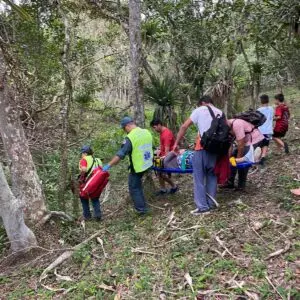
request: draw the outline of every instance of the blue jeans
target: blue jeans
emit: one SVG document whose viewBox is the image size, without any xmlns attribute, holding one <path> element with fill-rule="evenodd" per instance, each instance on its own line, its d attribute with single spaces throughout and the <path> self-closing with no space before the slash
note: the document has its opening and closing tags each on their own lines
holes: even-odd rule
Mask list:
<svg viewBox="0 0 300 300">
<path fill-rule="evenodd" d="M 148 211 L 147 206 L 144 195 L 142 183 L 142 178 L 145 172 L 140 172 L 142 173 L 130 173 L 128 179 L 129 192 L 132 199 L 133 200 L 135 209 L 140 213 L 145 213 Z"/>
<path fill-rule="evenodd" d="M 208 197 L 207 198 L 206 192 L 214 198 L 215 198 L 217 189 L 217 178 L 215 174 L 214 175 L 214 170 L 216 162 L 217 155 L 210 153 L 205 150 L 200 150 L 194 152 L 192 163 L 193 167 L 194 189 L 194 200 L 197 208 L 201 210 L 207 210 L 215 206 L 214 202 Z"/>
<path fill-rule="evenodd" d="M 85 219 L 90 219 L 91 217 L 91 215 L 89 203 L 89 199 L 85 199 L 80 197 L 81 202 L 83 211 L 83 215 Z M 95 198 L 91 200 L 93 206 L 94 212 L 94 217 L 97 218 L 101 218 L 101 211 L 99 198 Z"/>
</svg>

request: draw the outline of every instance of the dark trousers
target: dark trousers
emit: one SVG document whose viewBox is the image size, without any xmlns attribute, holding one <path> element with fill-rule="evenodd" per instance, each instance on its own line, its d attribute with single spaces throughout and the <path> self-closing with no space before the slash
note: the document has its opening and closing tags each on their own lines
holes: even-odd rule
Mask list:
<svg viewBox="0 0 300 300">
<path fill-rule="evenodd" d="M 231 175 L 228 181 L 228 182 L 230 185 L 234 185 L 235 180 L 237 173 L 238 175 L 238 188 L 244 189 L 246 186 L 248 172 L 250 168 L 251 167 L 240 169 L 238 169 L 234 167 L 231 167 Z M 255 149 L 262 146 L 264 139 L 256 144 L 253 145 L 254 150 Z M 243 156 L 249 151 L 250 147 L 251 146 L 245 146 L 244 149 Z M 233 153 L 233 157 L 237 157 L 237 151 L 236 149 Z"/>
<path fill-rule="evenodd" d="M 89 199 L 85 199 L 80 197 L 81 202 L 83 211 L 83 215 L 85 219 L 90 219 L 91 217 L 91 215 L 89 203 Z M 93 205 L 94 215 L 95 218 L 101 218 L 101 211 L 99 198 L 93 198 L 95 199 L 91 199 L 92 205 Z"/>
<path fill-rule="evenodd" d="M 133 200 L 135 209 L 140 213 L 146 213 L 148 209 L 147 208 L 146 200 L 145 200 L 142 183 L 142 178 L 145 173 L 146 172 L 142 172 L 140 173 L 130 173 L 128 179 L 129 192 L 132 199 Z"/>
</svg>

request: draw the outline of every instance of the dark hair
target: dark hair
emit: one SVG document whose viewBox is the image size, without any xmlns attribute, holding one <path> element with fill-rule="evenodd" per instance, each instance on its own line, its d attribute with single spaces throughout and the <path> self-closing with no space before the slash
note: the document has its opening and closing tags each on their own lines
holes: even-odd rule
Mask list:
<svg viewBox="0 0 300 300">
<path fill-rule="evenodd" d="M 93 150 L 91 148 L 86 152 L 88 154 L 86 155 L 90 155 L 93 156 L 94 154 Z"/>
<path fill-rule="evenodd" d="M 151 121 L 150 124 L 151 127 L 159 125 L 163 125 L 161 120 L 159 119 L 155 119 Z"/>
<path fill-rule="evenodd" d="M 262 104 L 266 104 L 269 103 L 269 96 L 265 94 L 264 94 L 260 96 L 260 99 Z"/>
<path fill-rule="evenodd" d="M 212 99 L 209 95 L 205 95 L 201 97 L 198 102 L 198 105 L 200 105 L 203 103 L 201 102 L 210 103 L 212 104 L 213 103 Z"/>
<path fill-rule="evenodd" d="M 281 94 L 277 94 L 273 97 L 280 102 L 284 102 L 284 95 L 280 93 Z"/>
</svg>

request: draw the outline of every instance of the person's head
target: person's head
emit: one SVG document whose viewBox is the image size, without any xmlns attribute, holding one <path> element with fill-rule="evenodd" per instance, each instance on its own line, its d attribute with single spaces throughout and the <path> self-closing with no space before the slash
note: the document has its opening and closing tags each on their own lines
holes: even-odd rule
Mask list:
<svg viewBox="0 0 300 300">
<path fill-rule="evenodd" d="M 211 104 L 213 104 L 212 98 L 208 95 L 205 95 L 201 97 L 198 102 L 198 106 L 206 105 Z"/>
<path fill-rule="evenodd" d="M 126 117 L 123 118 L 120 123 L 121 128 L 127 133 L 129 133 L 132 129 L 136 127 L 136 125 L 134 121 L 131 117 L 126 116 Z"/>
<path fill-rule="evenodd" d="M 284 96 L 281 92 L 280 94 L 276 94 L 274 97 L 276 106 L 277 105 L 282 104 L 284 101 Z"/>
<path fill-rule="evenodd" d="M 150 124 L 150 125 L 153 129 L 154 130 L 159 133 L 161 133 L 163 129 L 163 125 L 161 120 L 157 119 L 155 119 L 151 121 Z"/>
<path fill-rule="evenodd" d="M 269 103 L 269 96 L 265 94 L 261 95 L 260 98 L 261 104 L 263 104 L 264 105 Z"/>
<path fill-rule="evenodd" d="M 82 147 L 80 152 L 82 157 L 89 155 L 93 155 L 93 151 L 91 147 L 87 145 L 86 145 L 82 146 Z"/>
</svg>

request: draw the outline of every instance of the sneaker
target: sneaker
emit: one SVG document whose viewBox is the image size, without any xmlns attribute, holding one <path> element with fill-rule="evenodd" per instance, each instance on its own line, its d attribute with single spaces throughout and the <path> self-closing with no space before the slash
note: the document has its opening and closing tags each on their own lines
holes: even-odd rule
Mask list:
<svg viewBox="0 0 300 300">
<path fill-rule="evenodd" d="M 289 148 L 287 143 L 285 141 L 284 144 L 284 150 L 286 154 L 289 154 Z"/>
<path fill-rule="evenodd" d="M 203 210 L 199 209 L 194 209 L 196 210 L 191 211 L 191 214 L 196 216 L 201 215 L 205 215 L 210 213 L 210 209 Z"/>
<path fill-rule="evenodd" d="M 216 210 L 218 207 L 216 205 L 212 205 L 211 207 L 210 205 L 210 210 Z"/>
<path fill-rule="evenodd" d="M 235 188 L 234 184 L 228 183 L 227 184 L 221 185 L 218 187 L 221 189 L 234 189 Z"/>
<path fill-rule="evenodd" d="M 95 217 L 95 221 L 97 222 L 101 222 L 102 220 L 102 218 L 100 217 Z"/>
<path fill-rule="evenodd" d="M 155 193 L 156 196 L 158 196 L 166 194 L 168 191 L 166 190 L 160 189 L 162 190 L 160 190 L 156 192 Z"/>
<path fill-rule="evenodd" d="M 234 190 L 234 192 L 247 193 L 246 190 L 246 188 L 244 187 L 236 187 Z"/>
<path fill-rule="evenodd" d="M 177 192 L 178 190 L 178 186 L 177 186 L 173 188 L 171 188 L 168 192 L 169 194 L 173 194 Z"/>
</svg>

